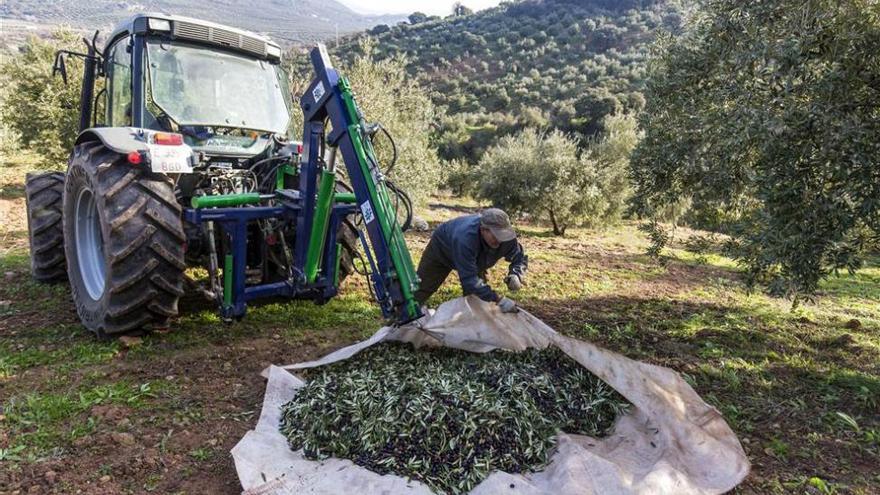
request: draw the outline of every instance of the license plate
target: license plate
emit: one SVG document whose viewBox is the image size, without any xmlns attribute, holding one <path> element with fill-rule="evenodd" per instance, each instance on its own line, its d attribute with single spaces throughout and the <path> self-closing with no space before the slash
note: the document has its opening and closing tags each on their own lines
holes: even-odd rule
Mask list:
<svg viewBox="0 0 880 495">
<path fill-rule="evenodd" d="M 148 144 L 150 153 L 151 167 L 152 171 L 158 173 L 193 173 L 192 160 L 192 150 L 188 145 L 173 146 Z"/>
</svg>

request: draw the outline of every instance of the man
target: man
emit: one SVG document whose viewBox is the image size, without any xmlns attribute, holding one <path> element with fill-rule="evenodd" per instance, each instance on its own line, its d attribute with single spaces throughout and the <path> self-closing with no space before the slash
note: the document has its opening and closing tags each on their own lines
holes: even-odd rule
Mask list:
<svg viewBox="0 0 880 495">
<path fill-rule="evenodd" d="M 490 208 L 477 215 L 468 215 L 445 222 L 435 230 L 422 256 L 417 271 L 422 284 L 413 297 L 422 304 L 442 285 L 452 269 L 457 271 L 464 295 L 473 294 L 485 301 L 497 303 L 501 310 L 506 313 L 518 312 L 516 303 L 508 297 L 499 296 L 486 282 L 486 271 L 497 263 L 502 257 L 510 263 L 505 283 L 512 292 L 521 288 L 528 260 L 511 226 L 508 215 L 500 209 Z"/>
</svg>

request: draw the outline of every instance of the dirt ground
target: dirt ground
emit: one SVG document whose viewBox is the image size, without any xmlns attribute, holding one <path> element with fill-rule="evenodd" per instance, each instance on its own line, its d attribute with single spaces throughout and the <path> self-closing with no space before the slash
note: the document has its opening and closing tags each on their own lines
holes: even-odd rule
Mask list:
<svg viewBox="0 0 880 495">
<path fill-rule="evenodd" d="M 0 494 L 49 493 L 186 493 L 237 494 L 241 492 L 229 450 L 257 421 L 265 382 L 258 374 L 265 366 L 309 360 L 364 338 L 382 325 L 361 278 L 346 280 L 343 295 L 322 307 L 300 302 L 253 307 L 244 321 L 229 325 L 221 323 L 210 306 L 190 296 L 181 303 L 181 314 L 169 330 L 137 338 L 102 342 L 89 335 L 79 324 L 66 285 L 35 284 L 29 277 L 24 202 L 14 182 L 0 192 L 0 485 Z M 563 238 L 549 236 L 544 228 L 522 224 L 522 239 L 531 259 L 526 289 L 513 297 L 562 333 L 593 341 L 629 356 L 676 369 L 712 404 L 719 408 L 739 436 L 754 465 L 752 473 L 737 493 L 880 493 L 880 417 L 877 412 L 880 393 L 880 269 L 873 263 L 855 275 L 828 280 L 817 300 L 792 311 L 789 302 L 746 291 L 733 262 L 714 252 L 699 257 L 674 244 L 663 264 L 643 255 L 646 242 L 631 223 L 603 231 L 578 230 Z M 473 209 L 475 204 L 442 197 L 421 212 L 432 224 Z M 430 301 L 434 305 L 461 294 L 453 279 Z M 429 237 L 425 232 L 408 234 L 408 241 L 416 258 Z M 500 286 L 504 268 L 494 269 L 491 282 Z"/>
</svg>

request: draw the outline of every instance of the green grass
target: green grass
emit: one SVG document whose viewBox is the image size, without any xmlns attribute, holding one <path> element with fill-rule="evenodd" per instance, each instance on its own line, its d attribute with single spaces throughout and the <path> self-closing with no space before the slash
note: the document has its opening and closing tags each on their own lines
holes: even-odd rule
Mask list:
<svg viewBox="0 0 880 495">
<path fill-rule="evenodd" d="M 50 349 L 44 344 L 40 344 L 36 347 L 26 347 L 14 350 L 9 342 L 0 343 L 0 379 L 8 378 L 27 369 L 40 366 L 67 369 L 109 362 L 119 353 L 119 345 L 115 342 L 104 342 L 72 341 L 76 339 L 64 338 L 53 344 L 54 349 Z M 26 343 L 37 339 L 21 339 Z M 75 329 L 80 334 L 82 329 Z"/>
<path fill-rule="evenodd" d="M 72 441 L 95 432 L 98 425 L 96 417 L 86 415 L 96 405 L 121 405 L 135 410 L 146 407 L 161 389 L 166 386 L 162 382 L 135 384 L 124 379 L 110 383 L 80 386 L 73 389 L 56 392 L 32 392 L 12 397 L 4 405 L 5 421 L 15 441 L 7 448 L 15 454 L 8 455 L 6 460 L 12 461 L 21 460 L 35 461 L 51 455 L 60 455 L 66 445 Z"/>
<path fill-rule="evenodd" d="M 206 461 L 212 458 L 214 454 L 212 449 L 204 447 L 200 447 L 189 452 L 190 457 L 198 461 Z"/>
</svg>

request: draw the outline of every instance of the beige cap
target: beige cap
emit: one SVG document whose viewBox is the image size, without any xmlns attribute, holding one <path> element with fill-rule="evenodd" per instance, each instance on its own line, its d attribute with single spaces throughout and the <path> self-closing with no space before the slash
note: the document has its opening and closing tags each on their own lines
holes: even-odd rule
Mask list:
<svg viewBox="0 0 880 495">
<path fill-rule="evenodd" d="M 512 227 L 508 216 L 503 210 L 495 208 L 490 208 L 481 211 L 481 226 L 487 228 L 491 231 L 498 241 L 505 242 L 512 240 L 516 238 L 516 233 Z"/>
</svg>

